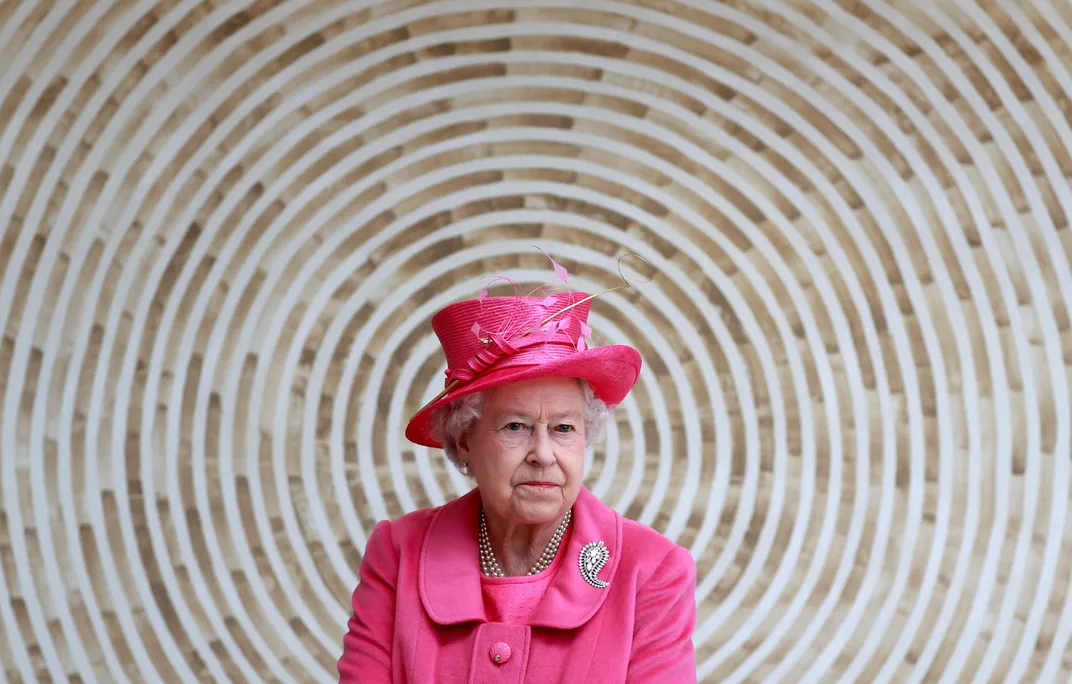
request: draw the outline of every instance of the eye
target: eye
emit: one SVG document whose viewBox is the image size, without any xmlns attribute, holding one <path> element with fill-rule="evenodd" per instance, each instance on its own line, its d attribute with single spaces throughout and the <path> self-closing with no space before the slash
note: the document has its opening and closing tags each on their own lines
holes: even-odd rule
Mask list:
<svg viewBox="0 0 1072 684">
<path fill-rule="evenodd" d="M 524 429 L 524 424 L 519 422 L 512 422 L 505 425 L 504 428 L 508 431 L 516 432 Z"/>
<path fill-rule="evenodd" d="M 573 425 L 569 424 L 561 424 L 556 427 L 556 431 L 564 434 L 577 431 Z"/>
</svg>

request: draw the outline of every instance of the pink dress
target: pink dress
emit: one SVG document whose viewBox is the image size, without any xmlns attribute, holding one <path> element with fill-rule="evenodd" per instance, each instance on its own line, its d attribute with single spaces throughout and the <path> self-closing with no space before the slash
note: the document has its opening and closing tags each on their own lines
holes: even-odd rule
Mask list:
<svg viewBox="0 0 1072 684">
<path fill-rule="evenodd" d="M 568 544 L 566 537 L 570 536 L 567 531 L 552 564 L 537 575 L 495 578 L 484 576 L 481 572 L 481 584 L 486 616 L 489 621 L 517 625 L 527 625 L 534 614 L 558 570 Z"/>
</svg>

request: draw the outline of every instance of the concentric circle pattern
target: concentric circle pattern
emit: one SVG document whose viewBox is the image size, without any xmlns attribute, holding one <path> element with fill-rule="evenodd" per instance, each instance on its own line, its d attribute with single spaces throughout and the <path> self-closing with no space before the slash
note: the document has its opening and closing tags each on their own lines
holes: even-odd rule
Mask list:
<svg viewBox="0 0 1072 684">
<path fill-rule="evenodd" d="M 200 2 L 12 1 L 0 5 L 0 663 L 7 681 L 332 681 L 365 540 L 376 521 L 451 500 L 469 487 L 440 454 L 404 441 L 406 418 L 443 388 L 444 361 L 428 320 L 441 305 L 477 294 L 491 275 L 533 286 L 554 281 L 544 250 L 569 269 L 569 287 L 591 291 L 617 285 L 621 256 L 643 256 L 654 280 L 596 299 L 590 320 L 597 344 L 632 343 L 645 355 L 644 375 L 588 461 L 587 483 L 606 503 L 690 548 L 698 567 L 697 671 L 705 682 L 1058 682 L 1072 677 L 1072 405 L 1072 5 L 1065 0 L 525 0 Z"/>
</svg>

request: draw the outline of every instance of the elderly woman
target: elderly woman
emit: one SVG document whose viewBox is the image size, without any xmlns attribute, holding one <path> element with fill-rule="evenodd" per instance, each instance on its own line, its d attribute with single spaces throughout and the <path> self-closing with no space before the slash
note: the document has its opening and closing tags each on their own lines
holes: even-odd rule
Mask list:
<svg viewBox="0 0 1072 684">
<path fill-rule="evenodd" d="M 651 529 L 623 517 L 597 499 L 582 483 L 586 446 L 602 437 L 609 408 L 621 402 L 636 382 L 642 361 L 635 349 L 620 345 L 589 348 L 585 341 L 590 300 L 584 293 L 569 292 L 543 297 L 484 297 L 455 303 L 438 312 L 431 322 L 447 357 L 447 389 L 411 419 L 405 435 L 414 443 L 443 449 L 450 460 L 476 484 L 469 493 L 441 507 L 416 511 L 375 525 L 364 554 L 338 668 L 341 682 L 399 682 L 448 684 L 456 682 L 600 682 L 696 682 L 692 634 L 696 618 L 694 561 L 687 551 Z"/>
</svg>

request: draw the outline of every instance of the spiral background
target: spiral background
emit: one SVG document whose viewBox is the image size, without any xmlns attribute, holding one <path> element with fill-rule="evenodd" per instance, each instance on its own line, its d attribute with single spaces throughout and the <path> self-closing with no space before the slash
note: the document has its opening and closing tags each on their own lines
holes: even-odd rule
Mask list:
<svg viewBox="0 0 1072 684">
<path fill-rule="evenodd" d="M 1065 0 L 732 0 L 343 2 L 23 1 L 0 3 L 0 592 L 0 661 L 8 681 L 331 681 L 366 535 L 377 520 L 450 500 L 467 486 L 439 455 L 402 439 L 406 417 L 442 388 L 444 363 L 427 321 L 439 306 L 477 293 L 490 274 L 541 285 L 552 280 L 544 249 L 570 270 L 570 287 L 591 290 L 618 285 L 618 258 L 632 252 L 649 261 L 654 281 L 597 299 L 591 317 L 596 344 L 633 343 L 647 362 L 639 385 L 588 462 L 588 485 L 609 504 L 691 548 L 698 565 L 697 667 L 703 681 L 1067 681 L 1072 675 L 1072 525 L 1069 520 L 1072 353 L 1072 5 Z"/>
</svg>

